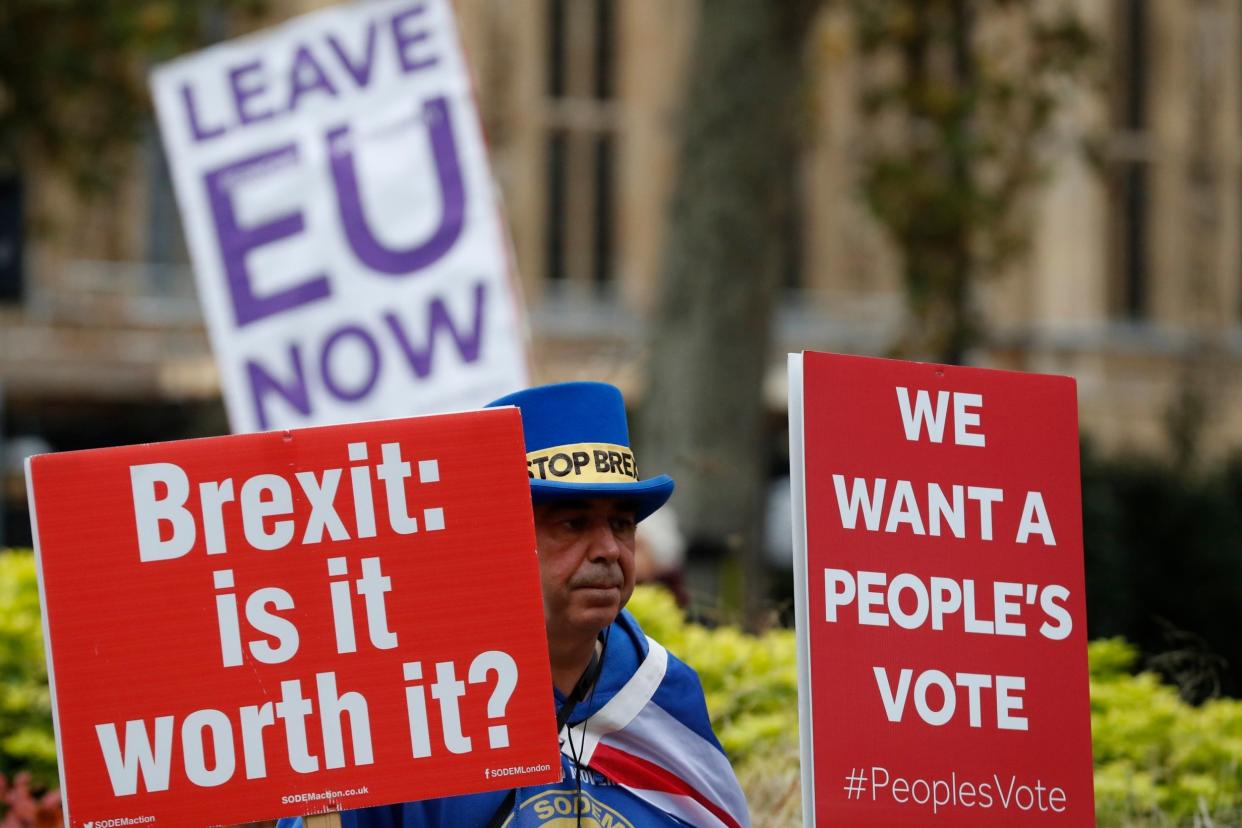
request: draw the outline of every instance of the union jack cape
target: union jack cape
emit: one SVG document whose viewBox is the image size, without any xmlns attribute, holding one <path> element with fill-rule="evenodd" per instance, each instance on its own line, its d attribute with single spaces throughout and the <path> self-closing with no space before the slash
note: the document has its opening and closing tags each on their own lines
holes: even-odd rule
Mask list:
<svg viewBox="0 0 1242 828">
<path fill-rule="evenodd" d="M 629 613 L 623 613 L 616 624 L 645 639 L 646 652 L 633 675 L 597 710 L 577 725 L 568 725 L 561 731 L 561 750 L 581 765 L 599 772 L 656 807 L 697 828 L 750 828 L 750 819 L 744 795 L 729 762 L 710 727 L 701 685 L 694 671 L 641 631 Z"/>
<path fill-rule="evenodd" d="M 582 720 L 568 724 L 561 732 L 562 767 L 567 777 L 558 783 L 520 788 L 514 793 L 497 791 L 341 812 L 342 828 L 457 828 L 486 825 L 509 795 L 512 810 L 507 826 L 543 826 L 550 822 L 528 804 L 543 795 L 562 795 L 575 789 L 574 773 L 585 797 L 625 817 L 626 823 L 639 827 L 684 824 L 700 828 L 751 828 L 745 798 L 730 765 L 712 731 L 701 684 L 694 671 L 645 634 L 630 614 L 624 611 L 609 629 L 609 641 L 595 688 L 575 709 Z M 281 819 L 278 828 L 304 828 L 301 818 Z"/>
</svg>

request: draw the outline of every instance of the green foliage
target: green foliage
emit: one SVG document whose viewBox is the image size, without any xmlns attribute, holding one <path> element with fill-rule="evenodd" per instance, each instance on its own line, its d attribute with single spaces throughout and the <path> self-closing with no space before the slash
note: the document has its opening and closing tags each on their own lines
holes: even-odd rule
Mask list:
<svg viewBox="0 0 1242 828">
<path fill-rule="evenodd" d="M 1175 688 L 1162 683 L 1154 673 L 1131 674 L 1130 670 L 1137 661 L 1136 648 L 1120 639 L 1106 639 L 1090 644 L 1092 722 L 1097 810 L 1101 824 L 1125 824 L 1136 817 L 1155 814 L 1175 824 L 1190 824 L 1199 816 L 1199 824 L 1237 825 L 1242 818 L 1242 700 L 1213 699 L 1198 707 L 1182 703 Z"/>
<path fill-rule="evenodd" d="M 30 552 L 0 551 L 0 775 L 10 776 L 23 769 L 30 771 L 36 784 L 53 787 L 57 783 L 56 750 L 52 732 L 50 693 L 48 688 L 34 559 Z"/>
<path fill-rule="evenodd" d="M 971 281 L 1006 268 L 1027 246 L 1031 223 L 1020 208 L 1045 174 L 1041 149 L 1050 136 L 1053 120 L 1066 95 L 1082 77 L 1096 47 L 1088 30 L 1066 4 L 1021 3 L 1010 0 L 847 0 L 859 47 L 864 142 L 860 144 L 862 194 L 875 217 L 890 234 L 903 257 L 908 304 L 915 321 L 904 348 L 946 362 L 959 362 L 981 333 L 971 302 Z"/>
<path fill-rule="evenodd" d="M 169 58 L 205 42 L 210 34 L 225 35 L 232 10 L 252 14 L 265 4 L 261 0 L 11 0 L 0 3 L 0 173 L 20 167 L 33 151 L 69 172 L 84 186 L 106 184 L 115 171 L 109 151 L 138 138 L 148 118 L 149 102 L 144 73 L 151 63 Z"/>
<path fill-rule="evenodd" d="M 1242 825 L 1242 700 L 1216 699 L 1195 707 L 1182 702 L 1175 689 L 1150 672 L 1131 674 L 1139 659 L 1136 648 L 1120 639 L 1105 639 L 1089 645 L 1091 701 L 1097 808 L 1101 826 L 1174 825 Z M 792 631 L 776 628 L 756 637 L 727 626 L 710 629 L 687 621 L 667 591 L 640 586 L 629 605 L 646 631 L 694 667 L 703 683 L 714 728 L 740 775 L 759 825 L 798 825 L 799 785 L 796 643 Z M 31 772 L 36 790 L 56 784 L 56 764 L 33 558 L 29 552 L 0 552 L 0 777 L 17 777 L 22 768 Z"/>
<path fill-rule="evenodd" d="M 1216 699 L 1197 707 L 1182 702 L 1176 689 L 1149 672 L 1131 673 L 1138 662 L 1137 648 L 1120 639 L 1103 639 L 1088 646 L 1097 810 L 1101 826 L 1242 825 L 1242 700 Z M 667 592 L 640 586 L 629 605 L 646 631 L 695 668 L 703 682 L 714 727 L 741 778 L 759 825 L 799 825 L 796 647 L 792 631 L 775 629 L 760 636 L 747 635 L 730 626 L 710 629 L 688 622 Z"/>
</svg>

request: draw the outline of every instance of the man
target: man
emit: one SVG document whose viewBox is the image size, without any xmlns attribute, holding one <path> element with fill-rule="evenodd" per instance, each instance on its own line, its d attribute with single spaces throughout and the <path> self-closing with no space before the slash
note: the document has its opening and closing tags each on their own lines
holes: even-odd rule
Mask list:
<svg viewBox="0 0 1242 828">
<path fill-rule="evenodd" d="M 569 828 L 652 828 L 689 825 L 698 828 L 744 828 L 750 824 L 745 798 L 711 728 L 698 675 L 644 633 L 623 608 L 634 588 L 635 525 L 663 506 L 675 484 L 666 474 L 641 481 L 630 446 L 623 398 L 615 387 L 600 383 L 565 383 L 523 390 L 492 402 L 492 406 L 514 405 L 521 410 L 534 513 L 544 611 L 561 743 L 562 782 L 545 785 L 360 810 L 342 813 L 342 828 Z M 586 452 L 589 463 L 556 462 L 556 456 Z M 280 828 L 298 826 L 299 819 L 280 822 Z"/>
</svg>

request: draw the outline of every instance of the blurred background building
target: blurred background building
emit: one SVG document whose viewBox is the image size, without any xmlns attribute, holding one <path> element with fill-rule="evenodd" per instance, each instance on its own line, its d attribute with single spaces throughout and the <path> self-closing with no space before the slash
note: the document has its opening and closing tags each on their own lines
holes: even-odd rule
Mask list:
<svg viewBox="0 0 1242 828">
<path fill-rule="evenodd" d="M 1242 443 L 1242 6 L 1225 0 L 1082 0 L 1069 4 L 1098 43 L 1094 70 L 1068 89 L 1039 151 L 1047 172 L 1020 207 L 1030 246 L 973 287 L 986 330 L 966 355 L 973 364 L 1073 375 L 1078 378 L 1083 432 L 1105 452 L 1138 449 L 1167 454 L 1188 431 L 1206 456 Z M 677 127 L 700 4 L 687 0 L 456 0 L 527 306 L 537 381 L 592 378 L 616 382 L 636 404 L 646 388 L 647 327 L 659 293 L 669 200 L 677 164 Z M 168 175 L 153 124 L 130 152 L 128 171 L 114 191 L 87 198 L 52 167 L 23 168 L 0 179 L 0 394 L 4 443 L 4 542 L 29 543 L 19 458 L 37 448 L 67 449 L 226 432 L 227 428 Z M 793 252 L 786 263 L 765 399 L 772 416 L 773 471 L 780 473 L 785 352 L 804 348 L 876 355 L 895 353 L 910 322 L 898 251 L 859 194 L 858 157 L 874 138 L 859 99 L 874 64 L 863 59 L 847 3 L 829 3 L 818 13 L 808 43 L 803 152 L 788 158 L 787 173 L 798 198 L 784 229 Z M 323 4 L 287 0 L 269 4 L 266 18 L 276 21 Z"/>
</svg>

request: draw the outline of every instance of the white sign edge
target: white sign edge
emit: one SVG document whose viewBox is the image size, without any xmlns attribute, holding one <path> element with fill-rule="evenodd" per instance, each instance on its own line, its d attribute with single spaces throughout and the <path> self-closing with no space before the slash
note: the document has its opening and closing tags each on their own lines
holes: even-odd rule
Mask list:
<svg viewBox="0 0 1242 828">
<path fill-rule="evenodd" d="M 803 385 L 803 353 L 790 353 L 787 358 L 788 376 L 788 421 L 793 549 L 794 594 L 797 661 L 799 728 L 799 745 L 803 828 L 815 828 L 814 796 L 814 762 L 812 736 L 811 678 L 809 655 L 809 597 L 808 590 L 805 479 Z"/>
<path fill-rule="evenodd" d="M 50 629 L 37 516 L 37 505 L 34 488 L 33 462 L 39 454 L 25 458 L 25 477 L 32 535 L 42 630 L 55 744 L 57 753 L 57 766 L 62 813 L 66 828 L 71 825 L 68 791 L 65 782 L 65 757 L 63 752 L 55 678 Z"/>
</svg>

